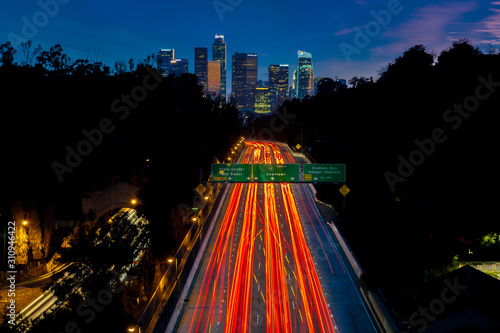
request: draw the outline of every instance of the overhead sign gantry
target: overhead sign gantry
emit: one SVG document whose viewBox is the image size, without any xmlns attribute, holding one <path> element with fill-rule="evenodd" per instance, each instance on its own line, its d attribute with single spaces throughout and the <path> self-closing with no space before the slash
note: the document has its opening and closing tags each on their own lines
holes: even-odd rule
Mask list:
<svg viewBox="0 0 500 333">
<path fill-rule="evenodd" d="M 246 164 L 229 163 L 225 164 L 212 164 L 212 182 L 287 182 L 324 183 L 344 183 L 346 179 L 346 169 L 345 164 L 251 164 Z"/>
</svg>

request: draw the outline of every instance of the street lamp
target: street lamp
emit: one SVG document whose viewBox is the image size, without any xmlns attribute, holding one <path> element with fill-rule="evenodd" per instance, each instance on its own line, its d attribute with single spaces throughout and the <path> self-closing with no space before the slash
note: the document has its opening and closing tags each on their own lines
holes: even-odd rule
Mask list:
<svg viewBox="0 0 500 333">
<path fill-rule="evenodd" d="M 137 200 L 136 199 L 132 199 L 131 202 L 132 205 L 136 205 L 137 204 Z"/>
<path fill-rule="evenodd" d="M 137 321 L 134 316 L 130 318 L 133 319 L 128 322 L 130 323 L 127 329 L 127 331 L 133 333 L 131 332 L 136 332 L 136 327 L 138 333 L 141 333 L 141 324 L 137 322 Z"/>
<path fill-rule="evenodd" d="M 175 277 L 177 281 L 178 275 L 177 277 L 178 271 L 178 261 L 176 256 L 172 257 L 167 258 L 167 262 L 171 264 L 172 263 L 175 261 Z"/>
<path fill-rule="evenodd" d="M 25 220 L 21 223 L 25 226 L 28 224 L 28 221 Z"/>
</svg>

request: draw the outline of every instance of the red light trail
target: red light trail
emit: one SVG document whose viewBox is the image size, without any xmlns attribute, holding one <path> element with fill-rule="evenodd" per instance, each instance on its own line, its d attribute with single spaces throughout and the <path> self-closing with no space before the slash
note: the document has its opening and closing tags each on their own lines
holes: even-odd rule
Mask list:
<svg viewBox="0 0 500 333">
<path fill-rule="evenodd" d="M 334 320 L 325 298 L 311 253 L 308 246 L 291 186 L 308 186 L 303 184 L 237 183 L 230 188 L 229 197 L 222 208 L 224 214 L 211 251 L 206 257 L 208 263 L 203 278 L 193 315 L 190 319 L 189 332 L 251 332 L 253 328 L 262 326 L 265 322 L 266 332 L 334 332 Z M 293 157 L 284 147 L 278 144 L 259 142 L 245 142 L 246 148 L 240 163 L 294 163 Z M 261 301 L 265 302 L 265 310 L 257 304 Z"/>
</svg>

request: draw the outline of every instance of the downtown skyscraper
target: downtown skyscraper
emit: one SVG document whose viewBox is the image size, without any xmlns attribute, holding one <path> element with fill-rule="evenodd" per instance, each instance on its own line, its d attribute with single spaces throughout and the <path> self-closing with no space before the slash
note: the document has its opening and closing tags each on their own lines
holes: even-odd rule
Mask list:
<svg viewBox="0 0 500 333">
<path fill-rule="evenodd" d="M 210 94 L 216 96 L 220 94 L 221 92 L 221 78 L 220 61 L 210 61 L 209 59 L 208 63 L 207 78 L 207 87 L 206 91 Z"/>
<path fill-rule="evenodd" d="M 203 90 L 206 90 L 208 86 L 207 79 L 208 81 L 208 66 L 207 47 L 195 47 L 195 73 L 197 76 L 199 85 L 203 86 Z"/>
<path fill-rule="evenodd" d="M 298 50 L 298 67 L 296 80 L 297 80 L 296 88 L 297 94 L 296 98 L 301 99 L 308 95 L 312 96 L 314 92 L 314 77 L 313 72 L 312 57 L 311 53 Z"/>
<path fill-rule="evenodd" d="M 157 70 L 161 72 L 163 76 L 167 76 L 169 74 L 170 70 L 170 65 L 171 61 L 175 60 L 175 50 L 173 49 L 160 49 L 157 60 Z"/>
<path fill-rule="evenodd" d="M 269 65 L 268 70 L 268 84 L 270 89 L 271 105 L 271 109 L 274 110 L 278 108 L 288 97 L 289 73 L 289 65 L 279 64 L 281 65 Z"/>
<path fill-rule="evenodd" d="M 232 96 L 237 108 L 240 109 L 248 109 L 253 110 L 255 105 L 255 91 L 258 86 L 257 77 L 258 59 L 257 54 L 251 53 L 235 53 L 232 57 Z"/>
<path fill-rule="evenodd" d="M 215 35 L 215 39 L 213 45 L 212 52 L 213 50 L 212 57 L 212 61 L 220 61 L 220 93 L 223 101 L 225 101 L 226 95 L 226 44 L 224 40 L 224 35 Z"/>
</svg>

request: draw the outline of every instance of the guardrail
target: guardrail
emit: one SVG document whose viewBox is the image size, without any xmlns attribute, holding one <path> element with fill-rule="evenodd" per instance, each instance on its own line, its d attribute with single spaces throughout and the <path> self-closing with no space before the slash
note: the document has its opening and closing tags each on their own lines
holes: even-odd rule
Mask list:
<svg viewBox="0 0 500 333">
<path fill-rule="evenodd" d="M 387 310 L 378 296 L 367 289 L 360 287 L 360 292 L 363 296 L 373 317 L 377 319 L 377 324 L 382 332 L 392 333 L 393 332 L 398 332 L 397 326 Z M 356 258 L 354 256 L 349 246 L 333 221 L 326 224 L 331 228 L 331 229 L 335 235 L 357 277 L 359 280 L 364 273 Z"/>
</svg>

